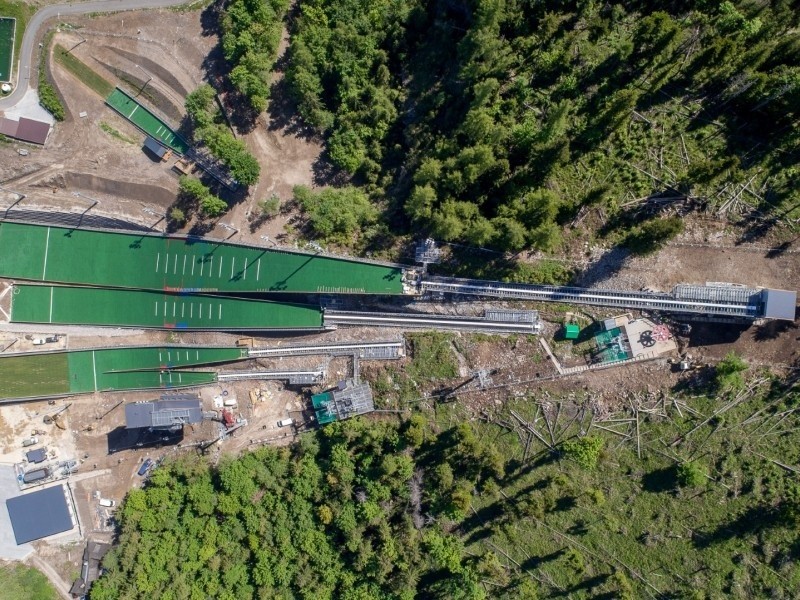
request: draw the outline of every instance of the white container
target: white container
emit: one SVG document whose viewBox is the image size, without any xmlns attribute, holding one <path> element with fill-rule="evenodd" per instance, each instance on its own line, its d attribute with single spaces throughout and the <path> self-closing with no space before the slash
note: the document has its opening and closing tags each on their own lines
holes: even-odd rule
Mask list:
<svg viewBox="0 0 800 600">
<path fill-rule="evenodd" d="M 285 427 L 290 426 L 294 424 L 294 420 L 291 418 L 286 418 L 288 419 L 283 419 L 277 422 L 278 427 Z"/>
</svg>

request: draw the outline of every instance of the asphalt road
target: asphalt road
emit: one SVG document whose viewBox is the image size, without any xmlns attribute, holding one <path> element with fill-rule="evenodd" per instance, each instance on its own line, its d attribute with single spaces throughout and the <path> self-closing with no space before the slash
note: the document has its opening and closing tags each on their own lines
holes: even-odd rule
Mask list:
<svg viewBox="0 0 800 600">
<path fill-rule="evenodd" d="M 87 2 L 78 2 L 47 6 L 38 11 L 28 22 L 24 35 L 21 49 L 17 79 L 18 84 L 11 94 L 0 99 L 0 110 L 7 110 L 14 107 L 22 98 L 31 86 L 29 78 L 31 68 L 37 60 L 37 54 L 34 45 L 37 34 L 44 22 L 52 18 L 98 12 L 112 12 L 167 7 L 186 4 L 188 0 L 94 0 Z"/>
</svg>

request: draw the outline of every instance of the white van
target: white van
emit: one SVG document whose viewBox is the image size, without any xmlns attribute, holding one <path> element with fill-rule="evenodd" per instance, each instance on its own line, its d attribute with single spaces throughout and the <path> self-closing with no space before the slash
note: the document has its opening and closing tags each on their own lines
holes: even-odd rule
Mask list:
<svg viewBox="0 0 800 600">
<path fill-rule="evenodd" d="M 277 422 L 278 427 L 285 427 L 293 425 L 294 421 L 292 418 L 286 418 L 288 419 L 283 419 Z"/>
<path fill-rule="evenodd" d="M 100 498 L 98 503 L 102 506 L 107 507 L 114 507 L 116 504 L 115 500 L 110 499 Z"/>
</svg>

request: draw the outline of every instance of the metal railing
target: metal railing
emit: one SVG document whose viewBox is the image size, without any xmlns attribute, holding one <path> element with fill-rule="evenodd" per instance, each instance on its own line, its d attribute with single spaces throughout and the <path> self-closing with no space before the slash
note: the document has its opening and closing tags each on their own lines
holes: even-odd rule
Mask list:
<svg viewBox="0 0 800 600">
<path fill-rule="evenodd" d="M 348 356 L 357 355 L 360 359 L 371 360 L 388 360 L 401 358 L 404 354 L 404 341 L 385 341 L 370 343 L 345 343 L 304 346 L 289 346 L 270 348 L 252 349 L 248 351 L 248 358 L 265 358 L 291 356 L 317 355 L 334 356 Z"/>
<path fill-rule="evenodd" d="M 346 311 L 326 310 L 323 315 L 324 326 L 327 328 L 343 326 L 358 326 L 391 327 L 414 329 L 437 329 L 490 332 L 495 333 L 538 333 L 538 322 L 513 321 L 507 322 L 487 319 L 483 317 L 472 317 L 424 314 L 420 313 L 395 313 Z"/>
</svg>

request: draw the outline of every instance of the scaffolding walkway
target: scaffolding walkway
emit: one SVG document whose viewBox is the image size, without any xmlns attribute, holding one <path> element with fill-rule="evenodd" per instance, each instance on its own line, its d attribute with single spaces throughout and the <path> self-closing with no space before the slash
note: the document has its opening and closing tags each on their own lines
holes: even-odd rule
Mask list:
<svg viewBox="0 0 800 600">
<path fill-rule="evenodd" d="M 406 312 L 399 313 L 350 311 L 324 310 L 323 321 L 325 329 L 333 329 L 343 326 L 395 327 L 409 329 L 421 329 L 475 331 L 491 333 L 515 333 L 534 334 L 539 332 L 538 315 L 522 318 L 521 314 L 527 311 L 507 311 L 505 315 L 498 311 L 484 317 L 474 317 L 442 315 Z M 502 320 L 505 316 L 509 320 Z"/>
<path fill-rule="evenodd" d="M 195 147 L 189 147 L 186 151 L 185 155 L 201 168 L 229 190 L 234 191 L 238 188 L 239 184 L 232 176 L 223 169 L 217 165 L 218 161 L 214 158 L 199 150 Z"/>
<path fill-rule="evenodd" d="M 530 285 L 477 280 L 436 277 L 421 280 L 420 288 L 423 293 L 444 293 L 494 297 L 506 299 L 586 304 L 671 313 L 698 314 L 709 316 L 755 319 L 761 316 L 761 290 L 734 286 L 709 286 L 679 285 L 670 293 L 639 292 L 591 289 L 563 286 Z"/>
<path fill-rule="evenodd" d="M 315 370 L 301 371 L 249 371 L 220 373 L 217 377 L 217 382 L 229 382 L 247 380 L 283 380 L 287 381 L 289 385 L 309 385 L 319 383 L 324 379 L 326 372 L 324 368 L 319 368 Z"/>
<path fill-rule="evenodd" d="M 363 360 L 388 360 L 399 359 L 405 355 L 404 341 L 387 341 L 368 343 L 344 343 L 306 346 L 288 346 L 273 348 L 252 349 L 248 351 L 248 358 L 267 358 L 291 356 L 317 355 L 332 356 L 355 356 Z"/>
</svg>

